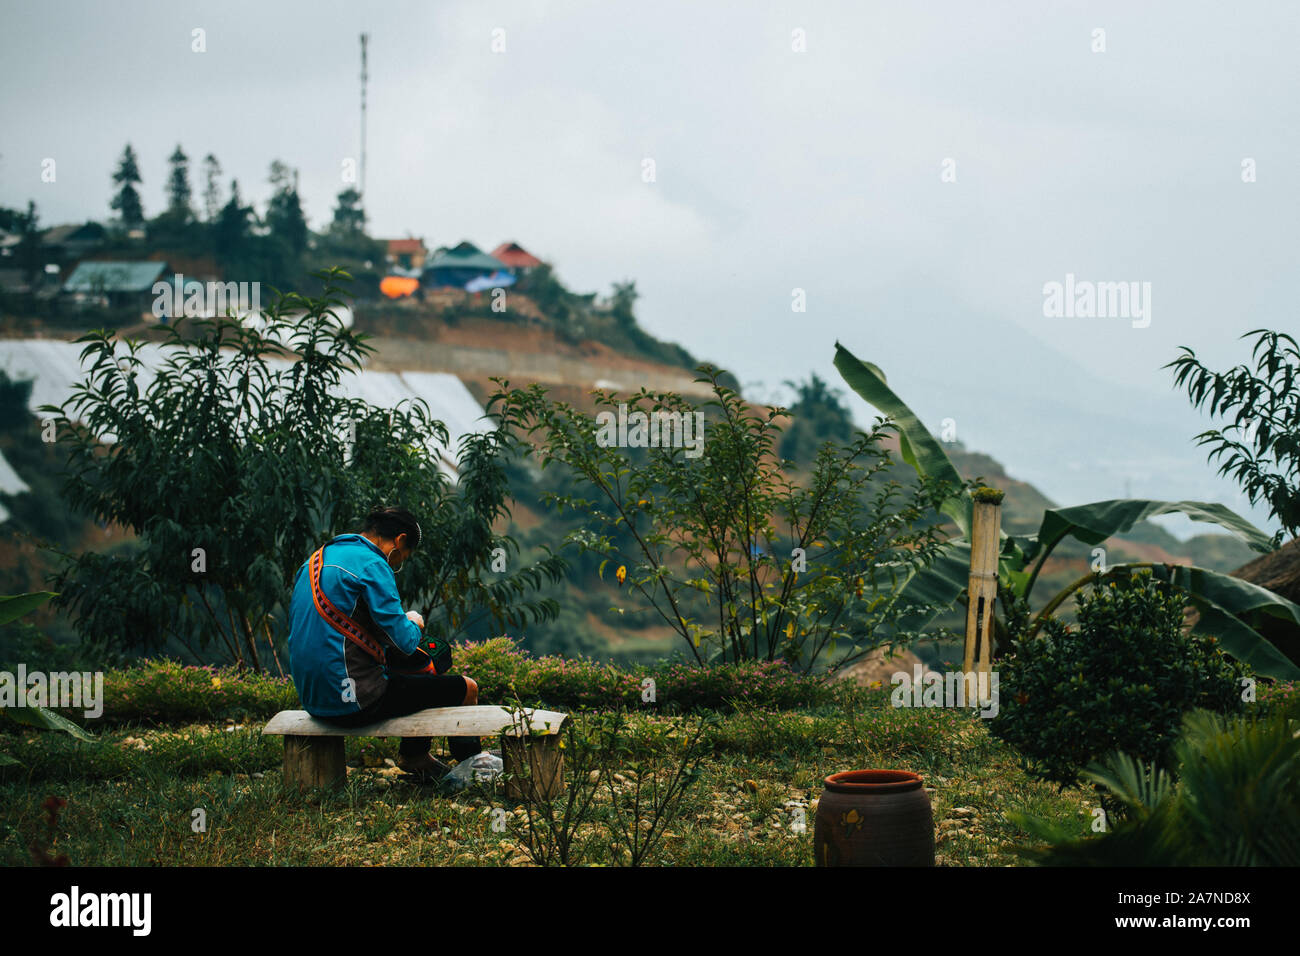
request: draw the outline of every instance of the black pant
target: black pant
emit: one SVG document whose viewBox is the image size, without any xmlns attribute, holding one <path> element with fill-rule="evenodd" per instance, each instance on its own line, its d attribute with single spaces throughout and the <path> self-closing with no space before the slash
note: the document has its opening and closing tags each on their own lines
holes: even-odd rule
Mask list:
<svg viewBox="0 0 1300 956">
<path fill-rule="evenodd" d="M 381 720 L 408 715 L 424 709 L 461 705 L 466 697 L 468 686 L 463 676 L 426 674 L 404 675 L 390 673 L 384 696 L 356 713 L 318 719 L 346 727 L 362 726 Z M 451 756 L 459 762 L 482 751 L 481 739 L 476 737 L 450 737 L 448 741 Z M 399 754 L 409 757 L 417 757 L 430 751 L 431 737 L 417 738 L 409 737 L 400 739 Z"/>
</svg>

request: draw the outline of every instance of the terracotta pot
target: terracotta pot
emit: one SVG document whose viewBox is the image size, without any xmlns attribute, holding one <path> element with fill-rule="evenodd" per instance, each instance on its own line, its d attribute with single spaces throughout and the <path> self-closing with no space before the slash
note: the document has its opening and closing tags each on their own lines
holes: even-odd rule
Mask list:
<svg viewBox="0 0 1300 956">
<path fill-rule="evenodd" d="M 814 836 L 816 866 L 933 866 L 935 862 L 934 826 L 930 801 L 919 775 L 909 771 L 881 770 L 855 770 L 828 775 L 816 812 Z"/>
</svg>

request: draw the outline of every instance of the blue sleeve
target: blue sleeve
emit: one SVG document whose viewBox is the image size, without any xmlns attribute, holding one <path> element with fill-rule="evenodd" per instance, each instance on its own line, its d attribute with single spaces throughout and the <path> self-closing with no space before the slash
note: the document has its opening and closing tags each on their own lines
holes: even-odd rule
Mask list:
<svg viewBox="0 0 1300 956">
<path fill-rule="evenodd" d="M 412 654 L 420 645 L 422 634 L 419 628 L 407 618 L 402 607 L 391 570 L 379 562 L 367 564 L 361 576 L 365 599 L 373 620 L 403 653 Z"/>
</svg>

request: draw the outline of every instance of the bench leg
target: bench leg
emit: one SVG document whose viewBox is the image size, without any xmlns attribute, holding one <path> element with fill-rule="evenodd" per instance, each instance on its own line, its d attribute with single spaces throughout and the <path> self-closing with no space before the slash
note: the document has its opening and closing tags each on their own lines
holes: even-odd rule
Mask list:
<svg viewBox="0 0 1300 956">
<path fill-rule="evenodd" d="M 345 751 L 343 737 L 286 735 L 284 739 L 283 762 L 283 783 L 286 788 L 299 790 L 312 788 L 337 786 L 346 778 Z"/>
<path fill-rule="evenodd" d="M 501 742 L 506 799 L 523 802 L 552 799 L 564 791 L 563 766 L 563 750 L 558 746 L 561 739 L 559 734 L 536 736 L 502 736 Z"/>
</svg>

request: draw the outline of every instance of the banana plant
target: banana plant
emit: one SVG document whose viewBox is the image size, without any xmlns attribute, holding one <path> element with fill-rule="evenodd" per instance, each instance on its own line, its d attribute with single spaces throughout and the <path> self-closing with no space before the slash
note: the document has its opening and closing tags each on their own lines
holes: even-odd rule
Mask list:
<svg viewBox="0 0 1300 956">
<path fill-rule="evenodd" d="M 2 712 L 17 723 L 43 729 L 63 731 L 78 739 L 89 742 L 94 741 L 94 736 L 75 723 L 47 707 L 30 704 L 21 707 L 7 708 Z M 24 594 L 0 596 L 0 627 L 15 621 L 44 604 L 48 600 L 56 596 L 53 592 L 33 592 Z M 15 764 L 13 758 L 0 754 L 0 764 Z M 26 688 L 19 688 L 18 693 L 24 693 Z"/>
<path fill-rule="evenodd" d="M 921 474 L 948 479 L 957 490 L 939 509 L 955 523 L 959 533 L 948 541 L 934 563 L 911 574 L 902 591 L 910 599 L 942 609 L 953 607 L 969 584 L 972 492 L 940 444 L 901 398 L 889 387 L 883 370 L 858 358 L 837 341 L 834 364 L 848 385 L 860 396 L 898 425 L 902 460 Z M 1027 602 L 1042 569 L 1055 547 L 1068 537 L 1092 546 L 1131 529 L 1142 520 L 1162 514 L 1181 513 L 1196 521 L 1214 523 L 1228 530 L 1257 552 L 1267 553 L 1273 549 L 1273 539 L 1225 506 L 1208 502 L 1119 499 L 1045 510 L 1036 534 L 1020 535 L 1001 534 L 999 558 L 999 586 Z M 1300 668 L 1262 635 L 1252 623 L 1263 613 L 1300 626 L 1300 606 L 1259 586 L 1205 568 L 1144 563 L 1113 564 L 1101 574 L 1122 574 L 1138 568 L 1149 568 L 1155 576 L 1183 590 L 1200 615 L 1194 629 L 1215 636 L 1224 650 L 1264 676 L 1290 680 L 1300 678 Z M 1096 579 L 1091 573 L 1052 597 L 1031 628 L 1030 633 L 1075 590 Z M 908 622 L 908 629 L 919 630 L 934 619 L 942 610 Z"/>
</svg>

